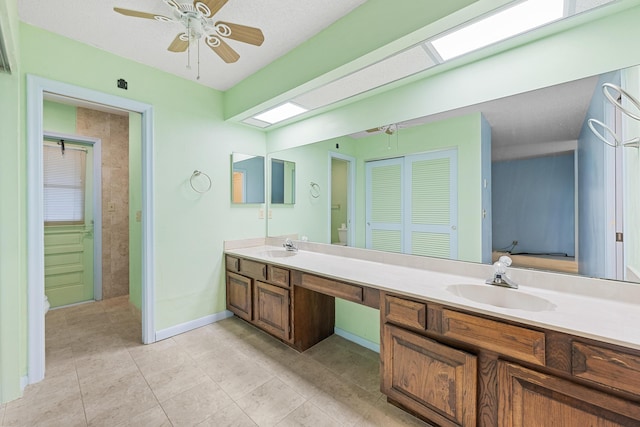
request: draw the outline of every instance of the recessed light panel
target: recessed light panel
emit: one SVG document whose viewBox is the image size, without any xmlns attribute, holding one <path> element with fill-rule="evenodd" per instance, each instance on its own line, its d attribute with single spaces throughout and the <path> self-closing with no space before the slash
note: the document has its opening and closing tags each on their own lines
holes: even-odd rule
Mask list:
<svg viewBox="0 0 640 427">
<path fill-rule="evenodd" d="M 445 61 L 533 29 L 562 18 L 564 13 L 564 0 L 527 0 L 490 16 L 442 36 L 431 41 L 431 43 L 441 57 Z"/>
<path fill-rule="evenodd" d="M 303 113 L 309 110 L 292 103 L 288 102 L 279 106 L 254 116 L 252 117 L 255 119 L 272 124 L 279 122 Z"/>
</svg>

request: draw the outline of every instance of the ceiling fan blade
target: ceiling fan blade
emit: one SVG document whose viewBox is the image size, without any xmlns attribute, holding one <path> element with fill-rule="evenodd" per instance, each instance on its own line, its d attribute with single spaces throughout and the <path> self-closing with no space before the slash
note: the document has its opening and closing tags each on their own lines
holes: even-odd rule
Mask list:
<svg viewBox="0 0 640 427">
<path fill-rule="evenodd" d="M 261 30 L 258 28 L 227 22 L 219 21 L 215 25 L 216 29 L 221 36 L 238 41 L 258 46 L 262 45 L 264 41 L 264 36 Z"/>
<path fill-rule="evenodd" d="M 367 129 L 366 132 L 368 133 L 372 133 L 381 131 L 383 129 L 380 127 L 375 127 L 377 128 Z"/>
<path fill-rule="evenodd" d="M 160 17 L 166 20 L 170 21 L 172 19 L 161 15 L 154 14 L 146 12 L 142 12 L 133 10 L 120 8 L 118 7 L 113 7 L 114 11 L 123 15 L 135 17 L 149 19 L 158 19 L 155 17 Z"/>
<path fill-rule="evenodd" d="M 206 41 L 206 43 L 221 59 L 227 63 L 234 63 L 239 59 L 240 55 L 228 45 L 225 41 L 218 37 L 212 36 L 214 37 L 209 37 Z"/>
<path fill-rule="evenodd" d="M 229 0 L 194 0 L 193 4 L 196 9 L 202 11 L 201 9 L 198 9 L 198 3 L 202 3 L 209 9 L 210 13 L 205 17 L 209 18 L 216 14 L 227 2 Z"/>
<path fill-rule="evenodd" d="M 184 38 L 186 38 L 186 33 L 179 33 L 175 38 L 170 45 L 169 44 L 168 50 L 172 52 L 182 52 L 186 51 L 189 45 L 188 38 L 185 41 Z"/>
</svg>

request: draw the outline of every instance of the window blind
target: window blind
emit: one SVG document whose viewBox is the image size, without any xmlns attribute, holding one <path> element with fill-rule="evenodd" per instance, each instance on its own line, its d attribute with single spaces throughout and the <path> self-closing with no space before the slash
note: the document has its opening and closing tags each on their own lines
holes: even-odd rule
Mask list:
<svg viewBox="0 0 640 427">
<path fill-rule="evenodd" d="M 67 147 L 63 156 L 60 146 L 43 145 L 44 193 L 44 223 L 60 222 L 69 223 L 84 223 L 85 199 L 86 150 Z"/>
</svg>

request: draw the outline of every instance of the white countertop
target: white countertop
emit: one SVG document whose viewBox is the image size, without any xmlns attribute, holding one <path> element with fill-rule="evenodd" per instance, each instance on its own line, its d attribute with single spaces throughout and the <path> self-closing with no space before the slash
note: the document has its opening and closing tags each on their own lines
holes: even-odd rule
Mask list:
<svg viewBox="0 0 640 427">
<path fill-rule="evenodd" d="M 606 342 L 640 350 L 640 307 L 635 286 L 640 286 L 621 282 L 597 280 L 565 275 L 514 269 L 509 273 L 519 284 L 519 290 L 504 289 L 504 291 L 530 294 L 547 300 L 556 306 L 552 310 L 534 311 L 506 308 L 480 303 L 458 296 L 447 290 L 448 285 L 465 284 L 492 286 L 484 284 L 485 279 L 491 276 L 491 266 L 446 260 L 425 259 L 426 266 L 414 267 L 400 265 L 403 260 L 402 255 L 395 254 L 385 256 L 393 262 L 381 262 L 382 253 L 351 248 L 334 248 L 329 245 L 307 244 L 301 243 L 301 247 L 309 247 L 314 250 L 300 250 L 292 256 L 280 257 L 270 256 L 268 251 L 284 251 L 282 247 L 261 245 L 241 248 L 226 248 L 226 253 L 337 279 L 412 297 L 421 298 L 461 309 Z M 554 286 L 559 288 L 580 290 L 575 292 L 553 290 Z M 406 264 L 415 264 L 416 257 L 411 257 Z M 434 263 L 442 264 L 444 268 L 433 268 Z M 583 291 L 580 287 L 590 286 L 589 291 Z M 367 259 L 367 252 L 371 253 L 373 261 Z M 621 292 L 631 294 L 627 299 Z"/>
</svg>

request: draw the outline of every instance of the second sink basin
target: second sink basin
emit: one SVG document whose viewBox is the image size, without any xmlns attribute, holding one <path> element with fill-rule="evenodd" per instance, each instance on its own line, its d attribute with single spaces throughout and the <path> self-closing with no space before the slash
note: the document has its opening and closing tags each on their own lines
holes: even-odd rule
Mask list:
<svg viewBox="0 0 640 427">
<path fill-rule="evenodd" d="M 487 285 L 460 284 L 458 285 L 449 285 L 446 290 L 457 296 L 481 303 L 509 309 L 515 309 L 529 311 L 550 311 L 556 308 L 554 304 L 543 298 L 523 292 L 519 290 Z"/>
<path fill-rule="evenodd" d="M 284 257 L 288 257 L 293 256 L 297 254 L 297 252 L 293 251 L 287 251 L 283 249 L 275 249 L 271 250 L 267 250 L 260 252 L 260 255 L 267 257 L 277 258 Z"/>
</svg>

